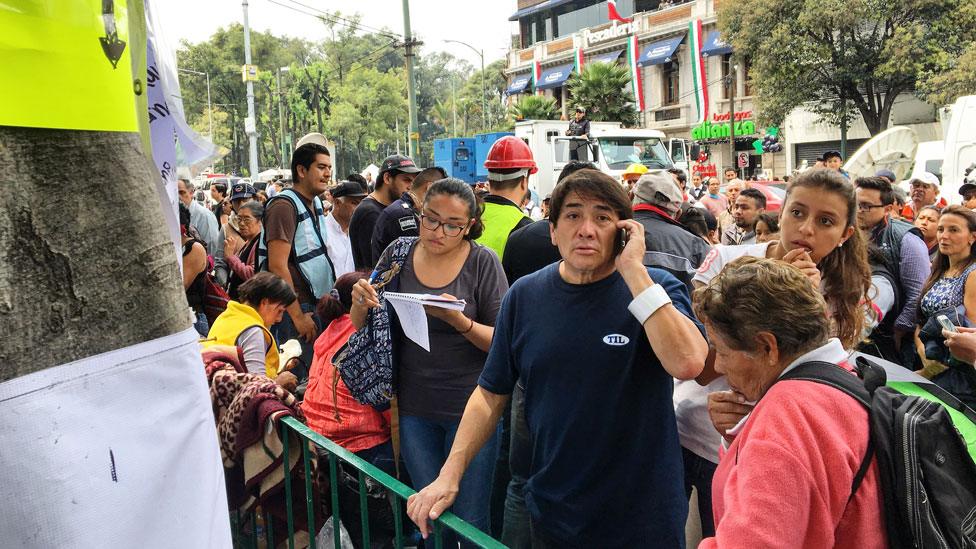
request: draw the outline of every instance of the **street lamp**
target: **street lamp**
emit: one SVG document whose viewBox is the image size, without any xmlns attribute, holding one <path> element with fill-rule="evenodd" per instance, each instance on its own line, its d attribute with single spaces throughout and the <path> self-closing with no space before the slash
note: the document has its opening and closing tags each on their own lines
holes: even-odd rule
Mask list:
<svg viewBox="0 0 976 549">
<path fill-rule="evenodd" d="M 286 163 L 288 163 L 288 149 L 285 138 L 285 128 L 283 102 L 283 93 L 281 79 L 281 72 L 290 72 L 290 68 L 286 66 L 287 67 L 280 67 L 277 72 L 278 103 L 280 130 L 281 148 L 281 167 L 283 168 Z"/>
<path fill-rule="evenodd" d="M 210 79 L 209 72 L 203 72 L 182 68 L 178 68 L 178 71 L 190 74 L 199 75 L 206 75 L 207 95 L 209 130 L 209 138 L 212 143 L 213 141 L 213 130 L 212 107 L 211 102 Z"/>
<path fill-rule="evenodd" d="M 466 46 L 479 55 L 481 63 L 482 102 L 483 126 L 483 131 L 487 131 L 488 126 L 487 123 L 486 87 L 485 80 L 485 76 L 484 57 L 483 50 L 479 50 L 467 43 L 455 40 L 442 40 L 447 43 L 454 43 Z"/>
</svg>

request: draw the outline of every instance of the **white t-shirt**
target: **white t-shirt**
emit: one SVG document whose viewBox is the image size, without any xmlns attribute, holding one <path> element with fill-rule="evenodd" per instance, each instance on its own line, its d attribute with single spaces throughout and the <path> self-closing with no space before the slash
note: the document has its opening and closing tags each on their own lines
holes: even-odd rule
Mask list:
<svg viewBox="0 0 976 549">
<path fill-rule="evenodd" d="M 719 462 L 719 450 L 722 438 L 713 425 L 707 409 L 708 394 L 712 392 L 725 391 L 731 389 L 723 375 L 705 386 L 699 385 L 695 380 L 675 381 L 673 400 L 680 442 L 683 447 L 697 455 L 714 463 Z M 770 242 L 760 244 L 712 247 L 693 278 L 694 282 L 707 283 L 719 273 L 725 265 L 742 256 L 765 257 Z"/>
<path fill-rule="evenodd" d="M 326 247 L 328 256 L 332 263 L 335 270 L 335 277 L 337 279 L 344 274 L 355 271 L 355 267 L 351 249 L 351 242 L 348 233 L 343 231 L 342 228 L 331 213 L 325 218 L 326 234 Z"/>
</svg>

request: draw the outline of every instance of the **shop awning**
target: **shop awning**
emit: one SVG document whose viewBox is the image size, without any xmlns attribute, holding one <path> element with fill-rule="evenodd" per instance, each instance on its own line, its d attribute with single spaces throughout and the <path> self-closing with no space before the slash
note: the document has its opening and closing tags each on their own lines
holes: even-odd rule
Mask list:
<svg viewBox="0 0 976 549">
<path fill-rule="evenodd" d="M 732 46 L 721 39 L 719 31 L 715 30 L 709 32 L 702 48 L 702 55 L 706 57 L 709 56 L 729 54 L 733 52 Z"/>
<path fill-rule="evenodd" d="M 614 63 L 619 57 L 623 51 L 622 49 L 616 51 L 600 54 L 593 57 L 588 60 L 587 63 Z"/>
<path fill-rule="evenodd" d="M 637 63 L 640 65 L 653 65 L 660 64 L 671 61 L 673 55 L 684 39 L 684 35 L 681 36 L 656 42 L 646 46 L 642 51 Z"/>
<path fill-rule="evenodd" d="M 572 73 L 574 68 L 574 64 L 570 63 L 543 70 L 540 78 L 535 89 L 547 89 L 559 87 L 567 80 Z"/>
<path fill-rule="evenodd" d="M 509 21 L 516 21 L 523 17 L 549 9 L 552 9 L 568 2 L 571 0 L 546 0 L 535 5 L 519 10 L 509 18 Z"/>
<path fill-rule="evenodd" d="M 530 81 L 530 75 L 527 74 L 523 75 L 514 76 L 510 85 L 505 92 L 506 95 L 513 95 L 525 92 Z"/>
</svg>

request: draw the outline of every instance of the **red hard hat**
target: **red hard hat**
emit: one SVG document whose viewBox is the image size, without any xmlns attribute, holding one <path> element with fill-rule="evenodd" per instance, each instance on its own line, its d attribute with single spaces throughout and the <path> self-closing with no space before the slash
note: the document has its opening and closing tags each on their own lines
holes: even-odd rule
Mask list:
<svg viewBox="0 0 976 549">
<path fill-rule="evenodd" d="M 538 169 L 528 145 L 521 139 L 514 136 L 504 136 L 495 142 L 489 151 L 484 165 L 487 170 L 522 169 L 529 169 L 530 174 L 536 173 Z"/>
</svg>

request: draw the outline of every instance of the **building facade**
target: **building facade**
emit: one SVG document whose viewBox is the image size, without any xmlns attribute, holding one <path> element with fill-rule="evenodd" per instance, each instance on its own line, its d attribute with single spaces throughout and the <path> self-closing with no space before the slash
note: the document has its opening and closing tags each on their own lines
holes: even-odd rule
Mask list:
<svg viewBox="0 0 976 549">
<path fill-rule="evenodd" d="M 749 80 L 750 65 L 748 57 L 733 54 L 732 48 L 722 40 L 717 27 L 717 14 L 723 3 L 735 0 L 617 0 L 616 10 L 625 21 L 610 21 L 606 0 L 517 0 L 518 11 L 509 18 L 518 22 L 519 33 L 508 56 L 509 102 L 516 102 L 522 94 L 538 93 L 555 99 L 564 117 L 569 117 L 571 108 L 566 82 L 580 63 L 610 62 L 630 65 L 639 82 L 634 94 L 640 98 L 639 125 L 662 131 L 670 138 L 689 140 L 697 146 L 682 150 L 678 142 L 670 143 L 676 162 L 684 155 L 698 161 L 700 152 L 707 154 L 702 166 L 706 173 L 722 172 L 726 166 L 738 166 L 742 175 L 782 175 L 809 164 L 824 151 L 839 148 L 839 130 L 816 121 L 816 116 L 799 108 L 789 116 L 780 129 L 783 152 L 758 154 L 752 143 L 764 136 L 768 128 L 758 126 L 753 93 Z M 908 124 L 919 132 L 921 140 L 941 138 L 936 109 L 909 96 L 898 100 L 892 114 L 892 124 Z M 870 136 L 862 123 L 855 123 L 849 131 L 848 151 L 852 152 Z M 729 141 L 730 129 L 736 132 L 734 151 Z"/>
</svg>

